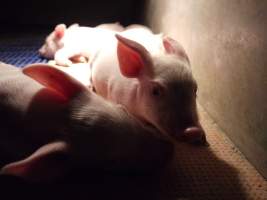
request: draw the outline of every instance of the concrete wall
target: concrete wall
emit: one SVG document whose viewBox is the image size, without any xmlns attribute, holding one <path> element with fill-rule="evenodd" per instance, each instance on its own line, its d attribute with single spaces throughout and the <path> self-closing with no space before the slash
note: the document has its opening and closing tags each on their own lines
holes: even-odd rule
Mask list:
<svg viewBox="0 0 267 200">
<path fill-rule="evenodd" d="M 237 146 L 265 177 L 267 177 L 267 11 L 267 1 L 257 0 L 187 0 L 149 0 L 147 7 L 147 23 L 156 31 L 160 31 L 166 33 L 181 42 L 187 51 L 192 63 L 193 72 L 199 84 L 198 100 L 220 126 L 228 135 Z"/>
</svg>

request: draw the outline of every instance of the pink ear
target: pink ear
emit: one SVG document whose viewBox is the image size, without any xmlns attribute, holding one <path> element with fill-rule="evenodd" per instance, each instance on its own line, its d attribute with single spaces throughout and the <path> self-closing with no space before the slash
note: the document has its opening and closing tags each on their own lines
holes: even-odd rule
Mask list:
<svg viewBox="0 0 267 200">
<path fill-rule="evenodd" d="M 176 55 L 178 57 L 182 59 L 185 59 L 189 64 L 189 59 L 183 47 L 175 40 L 169 37 L 165 37 L 164 39 L 163 37 L 163 45 L 167 53 L 170 54 Z"/>
<path fill-rule="evenodd" d="M 1 174 L 6 174 L 18 176 L 31 181 L 47 181 L 52 180 L 61 176 L 66 173 L 70 166 L 69 162 L 68 153 L 69 150 L 67 144 L 64 142 L 54 142 L 43 146 L 26 159 L 9 164 L 5 166 L 0 170 Z"/>
<path fill-rule="evenodd" d="M 122 74 L 127 77 L 130 78 L 137 77 L 142 73 L 148 71 L 151 64 L 151 59 L 149 53 L 143 46 L 136 42 L 125 38 L 117 34 L 116 33 L 116 37 L 118 40 L 117 53 L 120 69 Z"/>
<path fill-rule="evenodd" d="M 43 85 L 59 93 L 68 99 L 70 99 L 74 96 L 83 91 L 86 90 L 85 86 L 84 86 L 76 80 L 65 73 L 47 64 L 38 63 L 40 64 L 35 64 L 29 65 L 23 69 L 23 73 L 29 76 Z"/>
<path fill-rule="evenodd" d="M 56 26 L 54 31 L 55 33 L 56 38 L 61 39 L 64 35 L 66 29 L 66 25 L 64 24 L 60 24 Z"/>
</svg>

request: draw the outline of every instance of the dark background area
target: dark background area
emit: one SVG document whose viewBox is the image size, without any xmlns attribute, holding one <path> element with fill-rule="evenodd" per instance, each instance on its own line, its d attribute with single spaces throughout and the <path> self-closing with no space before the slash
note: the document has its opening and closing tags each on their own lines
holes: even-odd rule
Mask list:
<svg viewBox="0 0 267 200">
<path fill-rule="evenodd" d="M 62 23 L 66 24 L 68 26 L 74 23 L 77 23 L 82 26 L 90 26 L 92 27 L 104 23 L 110 23 L 119 22 L 124 26 L 135 23 L 143 23 L 144 9 L 144 0 L 70 0 L 23 0 L 19 1 L 9 0 L 2 0 L 0 6 L 0 61 L 20 67 L 26 66 L 27 64 L 39 62 L 46 62 L 48 61 L 38 54 L 38 50 L 43 43 L 46 36 L 51 32 L 57 24 Z"/>
<path fill-rule="evenodd" d="M 94 26 L 103 23 L 119 22 L 123 25 L 126 25 L 134 23 L 143 23 L 144 2 L 146 1 L 140 0 L 99 0 L 95 1 L 89 0 L 55 0 L 15 1 L 5 0 L 5 2 L 1 2 L 0 19 L 1 28 L 0 33 L 15 32 L 30 32 L 37 29 L 42 30 L 52 29 L 57 23 L 64 23 L 67 25 L 74 23 L 78 23 L 85 26 Z"/>
</svg>

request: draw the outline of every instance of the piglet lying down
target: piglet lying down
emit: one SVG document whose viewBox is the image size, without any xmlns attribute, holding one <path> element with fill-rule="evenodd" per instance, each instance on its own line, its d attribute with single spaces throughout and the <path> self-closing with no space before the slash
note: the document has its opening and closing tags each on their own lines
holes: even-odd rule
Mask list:
<svg viewBox="0 0 267 200">
<path fill-rule="evenodd" d="M 10 65 L 0 63 L 0 149 L 1 173 L 15 175 L 33 181 L 49 181 L 63 176 L 69 171 L 80 167 L 89 170 L 94 168 L 119 171 L 149 171 L 161 168 L 172 154 L 172 144 L 155 129 L 141 124 L 120 106 L 112 104 L 90 91 L 83 85 L 63 72 L 46 64 L 33 64 L 21 70 Z"/>
<path fill-rule="evenodd" d="M 39 50 L 40 55 L 46 58 L 51 59 L 55 59 L 57 65 L 66 66 L 71 66 L 72 61 L 77 62 L 86 62 L 94 57 L 98 53 L 101 48 L 109 44 L 110 39 L 114 34 L 125 29 L 120 24 L 116 23 L 112 23 L 110 24 L 102 24 L 96 27 L 90 27 L 80 26 L 77 24 L 73 24 L 67 28 L 65 24 L 60 24 L 55 27 L 54 31 L 50 33 L 47 37 L 43 46 Z"/>
</svg>

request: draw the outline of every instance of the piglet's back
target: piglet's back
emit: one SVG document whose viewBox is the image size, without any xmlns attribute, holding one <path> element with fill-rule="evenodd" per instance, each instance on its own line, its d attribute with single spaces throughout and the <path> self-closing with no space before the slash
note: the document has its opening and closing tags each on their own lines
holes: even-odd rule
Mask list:
<svg viewBox="0 0 267 200">
<path fill-rule="evenodd" d="M 11 65 L 6 64 L 0 62 L 0 107 L 1 111 L 8 109 L 9 112 L 11 108 L 11 110 L 14 111 L 19 115 L 23 115 L 23 114 L 26 110 L 32 98 L 36 92 L 40 90 L 43 86 L 29 77 L 23 74 L 21 70 Z"/>
</svg>

